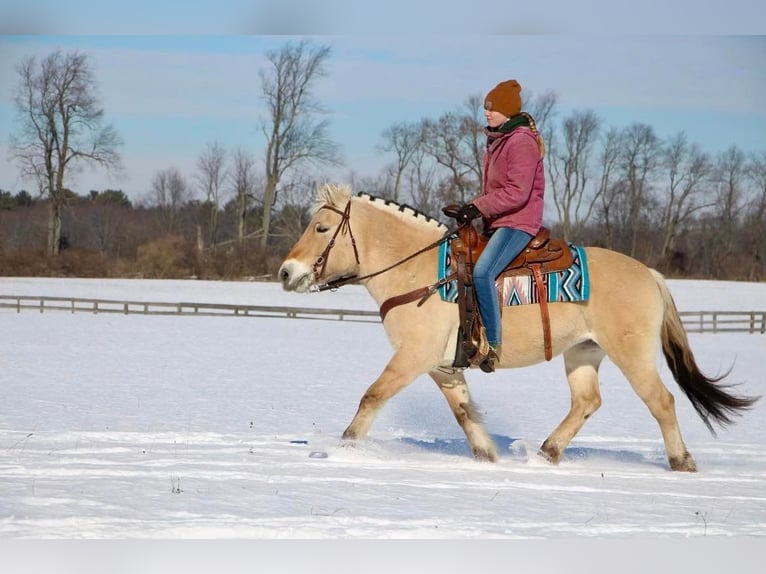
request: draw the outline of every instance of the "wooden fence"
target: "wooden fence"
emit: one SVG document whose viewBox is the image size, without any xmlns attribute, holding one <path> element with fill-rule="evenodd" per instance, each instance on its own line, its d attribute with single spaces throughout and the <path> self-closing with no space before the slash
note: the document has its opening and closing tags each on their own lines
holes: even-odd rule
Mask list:
<svg viewBox="0 0 766 574">
<path fill-rule="evenodd" d="M 259 306 L 205 303 L 128 301 L 80 298 L 0 295 L 0 309 L 14 310 L 19 313 L 23 310 L 35 310 L 41 313 L 47 311 L 87 312 L 97 314 L 188 315 L 207 316 L 270 317 L 280 317 L 310 319 L 326 319 L 371 322 L 380 322 L 378 311 L 289 307 L 285 306 Z M 689 333 L 722 333 L 727 332 L 766 333 L 766 311 L 685 311 L 680 314 L 685 327 Z"/>
<path fill-rule="evenodd" d="M 762 311 L 688 311 L 679 313 L 687 331 L 691 333 L 716 333 L 729 332 L 766 333 L 766 312 Z"/>
<path fill-rule="evenodd" d="M 24 310 L 36 310 L 42 313 L 48 311 L 87 312 L 97 314 L 114 314 L 171 315 L 222 316 L 260 317 L 281 317 L 311 319 L 327 319 L 361 321 L 379 321 L 378 311 L 289 307 L 285 306 L 260 306 L 206 303 L 129 301 L 81 298 L 26 296 L 12 296 L 0 295 L 0 309 L 11 309 L 20 312 Z"/>
</svg>

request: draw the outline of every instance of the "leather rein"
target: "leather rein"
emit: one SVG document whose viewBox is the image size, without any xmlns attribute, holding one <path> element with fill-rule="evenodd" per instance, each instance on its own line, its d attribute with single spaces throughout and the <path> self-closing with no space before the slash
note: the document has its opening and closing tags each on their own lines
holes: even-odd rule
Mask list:
<svg viewBox="0 0 766 574">
<path fill-rule="evenodd" d="M 451 238 L 462 226 L 448 230 L 443 237 L 386 267 L 374 272 L 362 276 L 354 275 L 343 276 L 323 283 L 316 283 L 308 289 L 312 292 L 318 292 L 337 289 L 344 285 L 355 283 L 378 276 L 408 261 L 421 254 L 437 247 Z M 356 263 L 360 263 L 357 245 L 351 229 L 350 218 L 351 198 L 342 211 L 330 205 L 323 205 L 318 209 L 327 209 L 341 215 L 341 221 L 327 245 L 323 251 L 314 263 L 312 269 L 316 279 L 321 278 L 325 271 L 330 252 L 335 245 L 335 240 L 339 234 L 349 235 L 354 251 Z M 380 312 L 382 320 L 390 308 L 421 298 L 421 303 L 440 287 L 455 278 L 453 274 L 435 283 L 386 300 L 381 307 Z"/>
</svg>

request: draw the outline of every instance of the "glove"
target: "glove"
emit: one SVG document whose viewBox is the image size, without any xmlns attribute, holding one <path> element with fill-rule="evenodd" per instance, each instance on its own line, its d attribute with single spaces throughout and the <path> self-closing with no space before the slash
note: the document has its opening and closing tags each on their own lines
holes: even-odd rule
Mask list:
<svg viewBox="0 0 766 574">
<path fill-rule="evenodd" d="M 461 224 L 466 224 L 477 218 L 482 216 L 482 214 L 478 208 L 472 203 L 467 203 L 460 208 L 455 216 L 456 221 Z"/>
</svg>

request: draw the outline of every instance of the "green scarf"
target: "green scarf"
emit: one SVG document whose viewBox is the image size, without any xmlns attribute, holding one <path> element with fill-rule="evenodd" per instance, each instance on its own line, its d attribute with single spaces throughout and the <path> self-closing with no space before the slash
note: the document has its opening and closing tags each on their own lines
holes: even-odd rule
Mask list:
<svg viewBox="0 0 766 574">
<path fill-rule="evenodd" d="M 509 120 L 497 128 L 493 128 L 485 127 L 485 133 L 487 136 L 487 148 L 489 149 L 494 142 L 518 128 L 523 126 L 530 127 L 534 133 L 536 137 L 541 156 L 544 154 L 545 148 L 542 138 L 534 126 L 534 121 L 526 112 L 522 112 L 508 119 Z"/>
<path fill-rule="evenodd" d="M 512 117 L 506 122 L 502 125 L 497 128 L 497 131 L 504 134 L 510 133 L 518 127 L 523 126 L 529 126 L 530 124 L 529 120 L 526 114 L 518 114 Z"/>
</svg>

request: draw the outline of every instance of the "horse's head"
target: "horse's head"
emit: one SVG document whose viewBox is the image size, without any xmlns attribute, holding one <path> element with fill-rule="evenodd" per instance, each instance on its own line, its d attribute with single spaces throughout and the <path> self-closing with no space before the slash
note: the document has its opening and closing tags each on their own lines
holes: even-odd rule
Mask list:
<svg viewBox="0 0 766 574">
<path fill-rule="evenodd" d="M 358 255 L 351 230 L 351 189 L 346 186 L 323 184 L 318 190 L 312 218 L 301 237 L 292 248 L 279 270 L 278 275 L 285 290 L 292 291 L 305 292 L 320 281 L 327 282 L 356 275 L 359 267 Z"/>
</svg>

